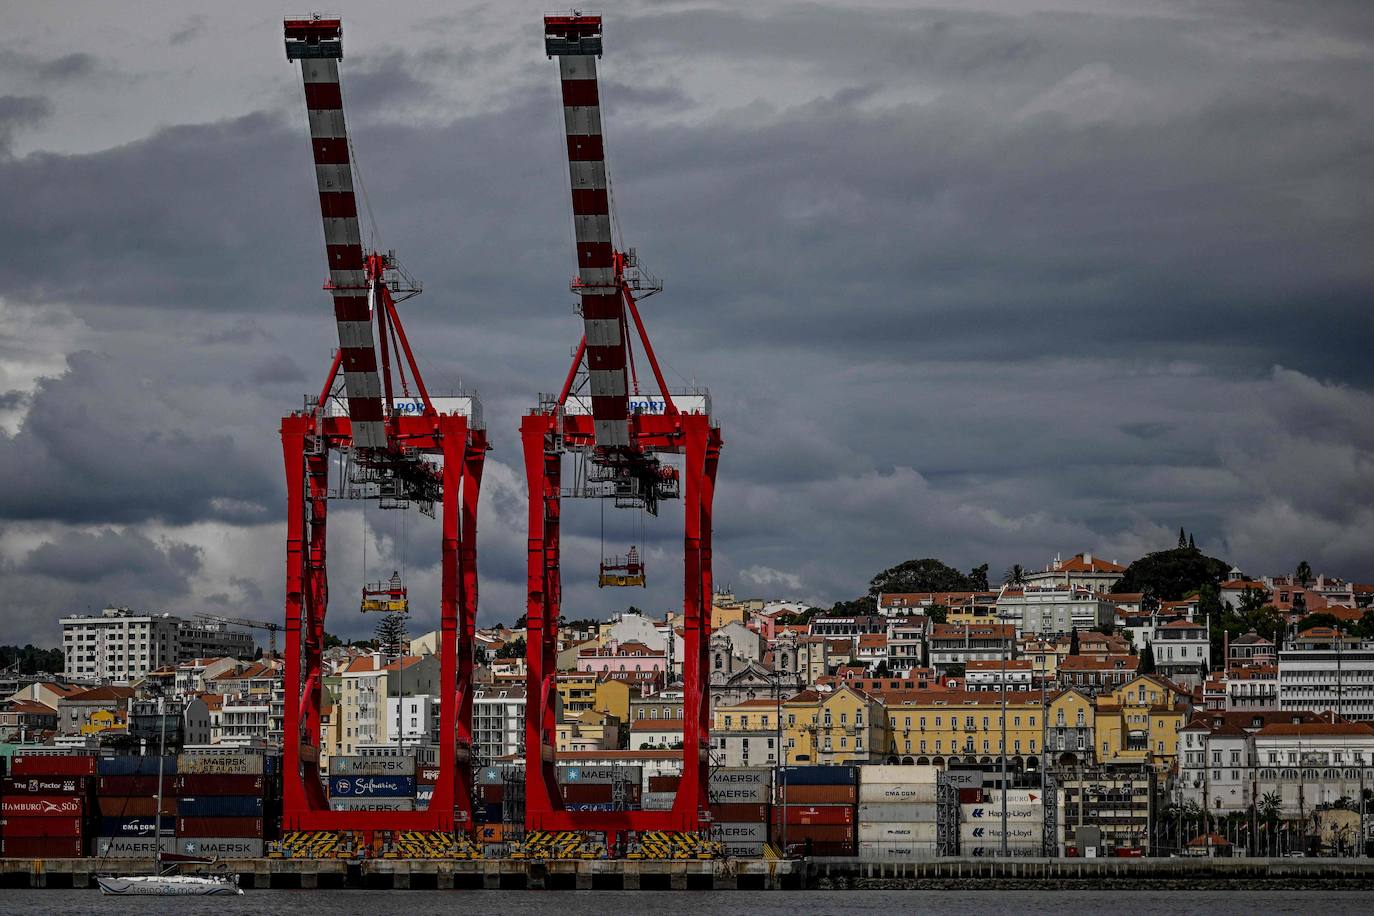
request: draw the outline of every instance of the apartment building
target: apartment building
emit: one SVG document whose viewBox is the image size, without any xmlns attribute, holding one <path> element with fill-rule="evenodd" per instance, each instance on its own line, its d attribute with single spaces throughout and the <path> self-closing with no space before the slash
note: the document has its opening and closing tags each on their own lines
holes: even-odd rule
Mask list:
<svg viewBox="0 0 1374 916">
<path fill-rule="evenodd" d="M 219 657 L 251 658 L 256 652 L 251 636 L 229 630 L 221 624 L 192 622 L 167 614 L 138 614 L 126 608 L 107 607 L 98 615 L 73 615 L 62 619 L 65 676 L 74 679 L 87 679 L 126 686 L 158 669 L 196 658 Z"/>
<path fill-rule="evenodd" d="M 1292 638 L 1279 652 L 1279 709 L 1286 711 L 1305 710 L 1330 711 L 1343 718 L 1355 721 L 1374 721 L 1374 642 L 1340 633 L 1329 627 L 1314 627 Z"/>
</svg>

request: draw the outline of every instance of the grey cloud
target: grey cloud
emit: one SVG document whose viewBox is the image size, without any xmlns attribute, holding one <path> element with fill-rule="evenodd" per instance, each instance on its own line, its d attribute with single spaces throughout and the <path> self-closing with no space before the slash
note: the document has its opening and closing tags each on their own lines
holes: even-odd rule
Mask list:
<svg viewBox="0 0 1374 916">
<path fill-rule="evenodd" d="M 0 160 L 6 155 L 12 138 L 16 131 L 39 123 L 51 115 L 52 105 L 46 98 L 30 96 L 0 95 Z"/>
<path fill-rule="evenodd" d="M 18 572 L 68 580 L 88 584 L 113 579 L 133 579 L 157 584 L 158 588 L 185 591 L 187 578 L 197 572 L 201 565 L 201 549 L 185 543 L 157 543 L 137 531 L 120 532 L 110 529 L 102 529 L 94 533 L 71 531 L 34 549 L 20 565 Z"/>
<path fill-rule="evenodd" d="M 289 383 L 303 383 L 306 379 L 306 375 L 299 365 L 288 356 L 279 354 L 262 359 L 252 370 L 251 379 L 254 383 L 262 385 L 279 385 Z"/>
</svg>

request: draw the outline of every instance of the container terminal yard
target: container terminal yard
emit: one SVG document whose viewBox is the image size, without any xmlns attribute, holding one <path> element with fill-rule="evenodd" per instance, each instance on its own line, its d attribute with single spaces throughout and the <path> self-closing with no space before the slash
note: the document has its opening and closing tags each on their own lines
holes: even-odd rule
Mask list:
<svg viewBox="0 0 1374 916">
<path fill-rule="evenodd" d="M 477 733 L 478 499 L 491 442 L 476 393 L 431 389 L 422 373 L 424 333 L 408 334 L 401 307 L 423 289 L 394 252 L 365 246 L 388 202 L 364 199 L 345 117 L 343 21 L 329 14 L 285 19 L 284 56 L 301 77 L 338 347 L 302 407 L 279 420 L 287 491 L 284 622 L 220 621 L 269 628 L 280 697 L 278 740 L 219 744 L 192 738 L 188 704 L 171 723 L 161 705 L 126 743 L 73 740 L 9 745 L 0 759 L 0 887 L 90 887 L 98 874 L 153 871 L 159 863 L 235 876 L 243 888 L 550 889 L 781 889 L 942 884 L 1198 881 L 1374 881 L 1367 840 L 1364 751 L 1341 755 L 1374 735 L 1347 707 L 1225 719 L 1225 685 L 1177 686 L 1206 666 L 1194 607 L 1159 628 L 1180 649 L 1137 673 L 1138 658 L 1111 642 L 1109 596 L 1140 609 L 1141 595 L 1100 596 L 1125 569 L 1081 554 L 1063 568 L 1066 592 L 1090 611 L 1056 609 L 1073 649 L 1041 648 L 1073 682 L 1050 696 L 1046 670 L 1009 657 L 1018 632 L 992 615 L 985 567 L 957 626 L 912 615 L 911 631 L 883 636 L 883 652 L 910 636 L 942 670 L 941 697 L 930 701 L 919 650 L 889 683 L 861 663 L 887 625 L 877 616 L 830 617 L 804 634 L 820 662 L 799 653 L 790 612 L 767 620 L 769 652 L 791 664 L 764 670 L 764 638 L 739 670 L 756 678 L 749 691 L 714 709 L 712 506 L 725 441 L 705 386 L 669 388 L 639 304 L 664 288 L 623 240 L 607 165 L 598 69 L 603 56 L 603 18 L 574 11 L 543 18 L 543 50 L 558 78 L 577 271 L 567 288 L 579 316 L 570 365 L 522 418 L 519 441 L 528 505 L 523 645 L 501 657 L 519 670 L 504 681 L 521 700 L 520 739 L 497 754 L 482 749 Z M 644 736 L 637 749 L 602 741 L 607 725 L 587 718 L 570 725 L 569 650 L 593 685 L 638 674 L 564 640 L 561 523 L 567 507 L 592 506 L 604 519 L 597 587 L 640 588 L 651 574 L 638 544 L 606 554 L 605 515 L 653 525 L 667 500 L 682 506 L 682 598 L 667 622 L 664 680 L 675 710 L 616 723 Z M 439 522 L 439 621 L 423 660 L 397 645 L 329 667 L 329 508 L 343 500 Z M 1258 776 L 1224 801 L 1220 749 L 1207 767 L 1204 741 L 1249 739 L 1297 740 L 1299 833 L 1280 836 L 1281 791 L 1262 817 Z M 401 571 L 364 586 L 355 609 L 394 621 L 412 610 Z M 397 723 L 384 742 L 338 711 L 343 690 L 352 706 Z M 433 698 L 433 706 L 348 678 L 352 666 Z M 1258 637 L 1236 642 L 1252 672 L 1273 660 Z M 1194 761 L 1201 804 L 1184 800 L 1180 771 Z M 433 722 L 433 741 L 409 740 L 404 716 Z M 827 639 L 853 640 L 847 663 L 827 663 Z M 1031 613 L 1032 586 L 1020 582 L 1023 622 Z M 103 687 L 130 708 L 150 699 Z M 820 668 L 820 677 L 786 681 L 804 665 Z M 1101 647 L 1090 666 L 1079 642 Z M 827 678 L 828 700 L 812 687 Z"/>
</svg>

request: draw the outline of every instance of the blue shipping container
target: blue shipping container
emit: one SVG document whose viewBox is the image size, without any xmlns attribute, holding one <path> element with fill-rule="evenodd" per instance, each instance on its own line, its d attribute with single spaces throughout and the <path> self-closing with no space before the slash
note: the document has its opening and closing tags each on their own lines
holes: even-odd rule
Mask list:
<svg viewBox="0 0 1374 916">
<path fill-rule="evenodd" d="M 157 776 L 159 772 L 159 760 L 157 756 L 132 756 L 102 757 L 97 759 L 97 774 L 104 776 Z M 162 757 L 162 772 L 165 777 L 177 774 L 177 758 L 173 755 Z"/>
<path fill-rule="evenodd" d="M 152 837 L 158 829 L 157 818 L 150 816 L 142 817 L 103 817 L 99 819 L 98 835 L 102 837 Z M 161 835 L 170 836 L 175 834 L 176 818 L 172 816 L 163 816 L 160 820 Z"/>
<path fill-rule="evenodd" d="M 263 798 L 259 796 L 199 796 L 178 798 L 177 803 L 177 814 L 181 817 L 261 817 L 263 813 Z"/>
<path fill-rule="evenodd" d="M 503 816 L 503 807 L 501 803 L 493 803 L 495 804 L 477 805 L 474 811 L 474 818 L 479 823 L 501 823 Z"/>
<path fill-rule="evenodd" d="M 786 785 L 854 785 L 857 781 L 857 768 L 850 766 L 794 766 L 784 767 L 780 782 Z"/>
<path fill-rule="evenodd" d="M 356 797 L 414 797 L 416 785 L 414 777 L 390 776 L 338 776 L 329 779 L 329 793 L 331 797 L 351 798 Z"/>
</svg>

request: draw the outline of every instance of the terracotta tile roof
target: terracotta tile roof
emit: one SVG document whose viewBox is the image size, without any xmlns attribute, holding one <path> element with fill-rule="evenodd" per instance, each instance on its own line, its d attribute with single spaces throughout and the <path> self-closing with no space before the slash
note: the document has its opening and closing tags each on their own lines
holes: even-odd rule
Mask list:
<svg viewBox="0 0 1374 916">
<path fill-rule="evenodd" d="M 636 720 L 631 726 L 631 731 L 682 731 L 684 727 L 684 720 L 680 718 L 674 719 L 646 719 Z"/>
<path fill-rule="evenodd" d="M 1051 568 L 1045 571 L 1054 572 L 1096 572 L 1119 573 L 1124 572 L 1126 567 L 1106 561 L 1094 556 L 1087 560 L 1088 555 L 1080 553 L 1067 560 L 1063 560 L 1056 564 L 1051 564 Z"/>
<path fill-rule="evenodd" d="M 998 660 L 970 660 L 965 665 L 965 672 L 976 671 L 1002 671 L 1004 666 L 1007 671 L 1032 670 L 1032 662 L 1027 659 L 1013 659 L 1004 661 Z"/>
<path fill-rule="evenodd" d="M 114 686 L 101 686 L 69 695 L 63 699 L 73 702 L 102 702 L 126 700 L 134 696 L 135 692 L 134 688 Z"/>
<path fill-rule="evenodd" d="M 1256 733 L 1257 737 L 1319 737 L 1323 736 L 1374 737 L 1374 728 L 1368 724 L 1344 721 L 1334 722 L 1321 721 L 1300 723 L 1278 723 L 1264 726 Z"/>
</svg>

